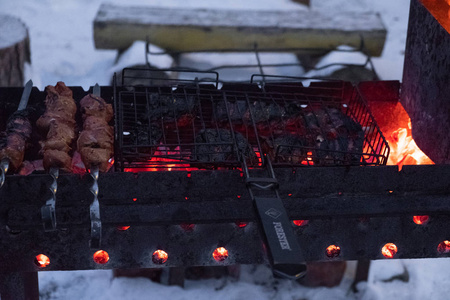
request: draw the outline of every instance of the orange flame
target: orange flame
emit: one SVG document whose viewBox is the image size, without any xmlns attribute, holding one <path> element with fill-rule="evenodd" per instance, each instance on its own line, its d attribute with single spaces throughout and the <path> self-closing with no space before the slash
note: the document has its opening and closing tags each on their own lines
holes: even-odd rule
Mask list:
<svg viewBox="0 0 450 300">
<path fill-rule="evenodd" d="M 50 260 L 49 257 L 43 254 L 40 254 L 35 257 L 35 264 L 39 267 L 43 268 L 48 266 L 50 264 Z"/>
<path fill-rule="evenodd" d="M 402 165 L 413 165 L 430 164 L 434 164 L 432 160 L 428 156 L 424 154 L 416 144 L 411 135 L 411 121 L 408 117 L 408 128 L 403 128 L 401 127 L 391 132 L 386 138 L 390 146 L 391 151 L 388 160 L 387 165 L 398 165 L 401 171 Z"/>
<path fill-rule="evenodd" d="M 163 264 L 167 261 L 168 257 L 168 253 L 162 250 L 156 250 L 155 252 L 154 250 L 152 257 L 152 261 L 156 264 Z"/>
<path fill-rule="evenodd" d="M 382 253 L 385 258 L 393 258 L 396 254 L 398 250 L 397 246 L 395 244 L 391 243 L 388 243 L 384 245 L 381 251 Z"/>
<path fill-rule="evenodd" d="M 331 245 L 327 247 L 326 251 L 326 255 L 331 258 L 333 258 L 339 256 L 340 252 L 340 247 L 336 245 Z"/>
<path fill-rule="evenodd" d="M 213 258 L 217 261 L 224 261 L 228 256 L 228 251 L 227 249 L 223 247 L 218 247 L 220 248 L 216 248 L 213 253 Z"/>
<path fill-rule="evenodd" d="M 106 251 L 102 250 L 98 250 L 98 251 L 94 253 L 93 258 L 94 262 L 96 262 L 98 264 L 106 264 L 109 260 L 109 255 Z"/>
</svg>

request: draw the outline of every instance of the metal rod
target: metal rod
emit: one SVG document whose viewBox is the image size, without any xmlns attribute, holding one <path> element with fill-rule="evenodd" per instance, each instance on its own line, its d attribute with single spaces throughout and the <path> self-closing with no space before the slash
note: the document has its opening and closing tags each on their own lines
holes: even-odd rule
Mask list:
<svg viewBox="0 0 450 300">
<path fill-rule="evenodd" d="M 56 230 L 56 208 L 55 210 L 56 202 L 56 196 L 58 185 L 57 181 L 59 176 L 59 168 L 50 168 L 49 174 L 50 174 L 53 180 L 50 186 L 50 190 L 52 195 L 50 199 L 46 201 L 45 205 L 41 207 L 41 216 L 45 232 L 46 231 L 52 231 Z"/>
<path fill-rule="evenodd" d="M 101 240 L 102 225 L 100 218 L 100 208 L 98 199 L 99 187 L 98 188 L 99 166 L 95 166 L 90 169 L 90 174 L 93 179 L 93 183 L 90 189 L 91 193 L 94 195 L 94 199 L 90 206 L 91 231 L 90 247 L 95 249 L 100 248 Z"/>
</svg>

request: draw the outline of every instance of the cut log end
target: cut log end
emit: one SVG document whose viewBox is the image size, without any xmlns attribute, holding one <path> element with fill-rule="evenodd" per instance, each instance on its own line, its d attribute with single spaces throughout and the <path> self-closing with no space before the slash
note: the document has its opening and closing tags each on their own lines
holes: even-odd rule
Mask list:
<svg viewBox="0 0 450 300">
<path fill-rule="evenodd" d="M 19 19 L 12 16 L 0 14 L 0 86 L 6 87 L 15 86 L 23 86 L 24 78 L 24 70 L 25 62 L 31 62 L 30 55 L 30 50 L 28 30 L 24 23 Z"/>
</svg>

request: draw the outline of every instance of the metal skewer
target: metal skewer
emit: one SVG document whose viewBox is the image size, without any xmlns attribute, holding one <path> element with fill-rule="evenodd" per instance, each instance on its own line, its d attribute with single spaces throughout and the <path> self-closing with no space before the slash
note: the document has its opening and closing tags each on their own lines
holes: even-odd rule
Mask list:
<svg viewBox="0 0 450 300">
<path fill-rule="evenodd" d="M 100 218 L 100 210 L 98 198 L 99 189 L 98 185 L 99 171 L 99 167 L 95 166 L 90 169 L 90 174 L 94 181 L 90 189 L 91 193 L 94 195 L 94 199 L 90 206 L 91 231 L 91 235 L 90 248 L 100 248 L 101 236 L 102 226 Z"/>
<path fill-rule="evenodd" d="M 102 231 L 102 225 L 100 217 L 100 205 L 98 200 L 99 188 L 98 184 L 99 172 L 99 166 L 91 166 L 89 173 L 93 179 L 93 183 L 90 190 L 94 197 L 93 201 L 90 206 L 91 231 L 90 247 L 96 249 L 100 248 Z M 97 83 L 93 89 L 93 95 L 100 97 L 100 87 Z"/>
<path fill-rule="evenodd" d="M 29 98 L 32 88 L 33 84 L 32 80 L 29 80 L 25 85 L 17 111 L 19 111 L 24 110 L 27 106 Z M 0 187 L 1 189 L 4 184 L 7 171 L 8 173 L 9 165 L 10 163 L 9 158 L 3 158 L 0 163 Z"/>
<path fill-rule="evenodd" d="M 56 230 L 56 212 L 55 207 L 56 203 L 57 181 L 59 174 L 59 168 L 50 168 L 49 173 L 53 179 L 52 183 L 50 186 L 50 190 L 52 194 L 51 199 L 47 200 L 45 205 L 41 207 L 41 215 L 43 223 L 44 229 L 46 231 L 52 231 Z"/>
</svg>

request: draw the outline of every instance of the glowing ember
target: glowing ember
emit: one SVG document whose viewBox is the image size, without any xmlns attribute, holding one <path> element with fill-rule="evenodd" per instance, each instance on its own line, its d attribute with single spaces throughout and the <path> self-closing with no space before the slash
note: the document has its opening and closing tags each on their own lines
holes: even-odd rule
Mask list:
<svg viewBox="0 0 450 300">
<path fill-rule="evenodd" d="M 396 254 L 398 250 L 396 245 L 392 243 L 388 243 L 384 245 L 381 251 L 384 257 L 387 258 L 393 258 Z"/>
<path fill-rule="evenodd" d="M 43 254 L 40 254 L 35 257 L 35 261 L 34 261 L 37 266 L 43 268 L 49 265 L 50 263 L 50 258 Z"/>
<path fill-rule="evenodd" d="M 326 251 L 326 255 L 331 258 L 338 257 L 340 253 L 340 247 L 336 245 L 331 245 L 327 247 Z"/>
<path fill-rule="evenodd" d="M 308 220 L 293 220 L 293 224 L 300 227 L 300 226 L 304 226 L 308 224 Z"/>
<path fill-rule="evenodd" d="M 438 252 L 442 254 L 449 253 L 450 253 L 450 241 L 446 240 L 442 242 L 438 245 L 437 250 Z"/>
<path fill-rule="evenodd" d="M 245 227 L 249 224 L 246 222 L 235 222 L 236 226 L 240 227 L 241 228 Z"/>
<path fill-rule="evenodd" d="M 168 253 L 162 250 L 157 250 L 153 252 L 152 259 L 153 263 L 158 264 L 163 264 L 167 261 L 168 257 Z"/>
<path fill-rule="evenodd" d="M 120 231 L 125 231 L 129 229 L 131 227 L 129 226 L 119 226 L 116 228 Z"/>
<path fill-rule="evenodd" d="M 133 201 L 136 202 L 137 200 L 137 198 L 133 198 Z"/>
<path fill-rule="evenodd" d="M 213 258 L 217 261 L 224 261 L 228 256 L 228 250 L 223 247 L 218 247 L 220 248 L 216 248 L 213 253 Z"/>
<path fill-rule="evenodd" d="M 185 231 L 188 232 L 192 232 L 194 230 L 195 226 L 195 224 L 183 223 L 179 225 L 181 226 L 180 227 Z"/>
<path fill-rule="evenodd" d="M 153 153 L 152 158 L 147 161 L 146 165 L 150 167 L 138 168 L 125 168 L 124 171 L 127 172 L 139 172 L 162 171 L 171 171 L 175 168 L 180 171 L 189 171 L 193 169 L 189 164 L 182 164 L 179 162 L 183 160 L 179 145 L 173 151 L 168 148 L 163 146 L 159 146 L 155 152 Z M 180 157 L 180 159 L 174 159 L 173 157 Z M 167 158 L 171 157 L 173 158 Z"/>
<path fill-rule="evenodd" d="M 307 158 L 300 163 L 303 165 L 314 165 L 314 163 L 312 159 L 312 152 L 310 151 L 308 152 L 307 153 Z"/>
<path fill-rule="evenodd" d="M 106 264 L 109 260 L 109 255 L 106 251 L 102 250 L 98 250 L 100 251 L 95 252 L 93 256 L 93 259 L 95 263 L 100 264 Z"/>
<path fill-rule="evenodd" d="M 422 215 L 420 216 L 413 216 L 413 222 L 419 225 L 423 225 L 427 223 L 429 220 L 429 216 L 427 215 Z"/>
</svg>

